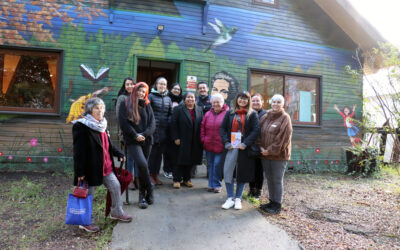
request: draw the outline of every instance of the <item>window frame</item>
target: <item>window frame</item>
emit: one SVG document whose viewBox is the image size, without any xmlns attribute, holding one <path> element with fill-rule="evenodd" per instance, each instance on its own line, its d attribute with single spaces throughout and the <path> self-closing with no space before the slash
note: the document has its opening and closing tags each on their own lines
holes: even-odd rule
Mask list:
<svg viewBox="0 0 400 250">
<path fill-rule="evenodd" d="M 248 68 L 248 89 L 251 93 L 251 79 L 252 73 L 257 73 L 273 75 L 278 76 L 282 76 L 284 84 L 283 85 L 283 91 L 282 95 L 285 97 L 286 78 L 287 76 L 304 77 L 317 79 L 318 81 L 316 88 L 317 97 L 316 100 L 316 111 L 317 117 L 315 123 L 303 122 L 297 122 L 292 120 L 292 125 L 298 127 L 321 127 L 322 109 L 321 105 L 322 103 L 322 86 L 323 79 L 321 75 L 316 75 L 299 73 L 282 71 L 268 70 L 256 68 Z M 287 104 L 285 99 L 285 112 L 287 109 Z"/>
<path fill-rule="evenodd" d="M 277 2 L 280 0 L 274 0 L 274 3 L 269 3 L 263 2 L 260 0 L 253 0 L 252 3 L 256 5 L 260 5 L 272 7 L 278 8 L 279 7 L 279 3 Z"/>
<path fill-rule="evenodd" d="M 21 55 L 39 55 L 48 54 L 54 55 L 58 54 L 58 59 L 56 75 L 56 82 L 55 84 L 56 88 L 54 92 L 54 107 L 49 110 L 32 108 L 18 107 L 14 107 L 0 106 L 0 114 L 18 114 L 42 116 L 60 116 L 61 114 L 62 101 L 61 98 L 62 89 L 63 69 L 64 54 L 64 50 L 60 49 L 55 49 L 39 47 L 25 47 L 5 45 L 0 45 L 0 52 L 4 52 L 11 51 L 14 53 L 20 51 Z"/>
</svg>

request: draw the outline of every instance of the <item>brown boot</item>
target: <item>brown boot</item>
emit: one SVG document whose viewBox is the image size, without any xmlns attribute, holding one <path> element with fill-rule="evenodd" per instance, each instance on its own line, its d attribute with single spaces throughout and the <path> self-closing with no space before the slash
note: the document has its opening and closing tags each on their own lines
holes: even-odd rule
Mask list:
<svg viewBox="0 0 400 250">
<path fill-rule="evenodd" d="M 156 185 L 156 181 L 153 174 L 150 174 L 150 180 L 153 185 Z"/>
<path fill-rule="evenodd" d="M 158 174 L 154 174 L 153 176 L 156 183 L 156 185 L 162 185 L 163 184 L 160 180 L 158 176 Z"/>
<path fill-rule="evenodd" d="M 134 182 L 134 180 L 132 180 L 131 183 L 130 182 L 128 188 L 131 190 L 136 190 L 136 186 Z"/>
<path fill-rule="evenodd" d="M 134 177 L 134 180 L 133 181 L 135 185 L 136 189 L 139 189 L 139 178 L 138 177 Z"/>
</svg>

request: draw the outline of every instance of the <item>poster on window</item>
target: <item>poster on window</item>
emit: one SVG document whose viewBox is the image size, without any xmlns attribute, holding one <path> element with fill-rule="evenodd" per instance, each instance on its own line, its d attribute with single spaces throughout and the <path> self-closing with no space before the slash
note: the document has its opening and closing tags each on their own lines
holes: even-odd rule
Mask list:
<svg viewBox="0 0 400 250">
<path fill-rule="evenodd" d="M 186 89 L 189 91 L 196 91 L 197 87 L 197 77 L 195 76 L 187 76 L 187 84 Z"/>
</svg>

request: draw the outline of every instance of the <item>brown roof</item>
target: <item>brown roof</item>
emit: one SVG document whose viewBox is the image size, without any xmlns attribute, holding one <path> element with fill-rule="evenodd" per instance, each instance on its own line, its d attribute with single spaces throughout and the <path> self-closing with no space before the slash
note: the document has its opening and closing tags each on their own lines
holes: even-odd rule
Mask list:
<svg viewBox="0 0 400 250">
<path fill-rule="evenodd" d="M 365 18 L 361 16 L 347 0 L 314 0 L 314 1 L 355 43 L 364 51 L 370 50 L 370 49 L 378 46 L 378 42 L 387 42 L 382 36 Z"/>
</svg>

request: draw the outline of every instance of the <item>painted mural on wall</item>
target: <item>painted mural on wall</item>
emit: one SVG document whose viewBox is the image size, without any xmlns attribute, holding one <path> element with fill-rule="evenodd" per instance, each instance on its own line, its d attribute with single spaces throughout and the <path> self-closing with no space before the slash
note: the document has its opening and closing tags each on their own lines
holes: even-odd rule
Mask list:
<svg viewBox="0 0 400 250">
<path fill-rule="evenodd" d="M 234 76 L 230 74 L 225 71 L 220 71 L 215 74 L 212 79 L 212 83 L 211 94 L 212 95 L 216 93 L 220 93 L 224 98 L 225 102 L 227 105 L 231 105 L 231 102 L 239 91 L 240 89 L 240 85 L 238 81 Z"/>
<path fill-rule="evenodd" d="M 203 5 L 181 1 L 173 2 L 173 15 L 159 15 L 153 11 L 135 11 L 134 5 L 132 11 L 115 10 L 112 25 L 109 21 L 109 10 L 99 2 L 91 7 L 78 0 L 75 7 L 50 1 L 45 7 L 41 1 L 34 1 L 30 4 L 7 0 L 8 5 L 1 4 L 0 25 L 0 44 L 59 48 L 64 50 L 62 94 L 61 111 L 64 117 L 75 110 L 81 111 L 84 103 L 80 98 L 85 98 L 106 87 L 111 92 L 103 97 L 107 107 L 107 112 L 112 111 L 112 99 L 116 97 L 116 90 L 125 77 L 133 75 L 134 68 L 133 57 L 152 58 L 163 60 L 186 60 L 182 67 L 183 79 L 190 75 L 209 80 L 211 84 L 211 93 L 220 92 L 228 104 L 240 89 L 246 89 L 248 85 L 248 67 L 274 71 L 293 72 L 322 75 L 327 86 L 336 85 L 351 85 L 355 97 L 358 101 L 361 91 L 357 89 L 358 83 L 342 72 L 342 68 L 350 62 L 352 52 L 306 41 L 270 36 L 252 32 L 260 23 L 275 17 L 274 12 L 265 13 L 259 12 L 255 23 L 245 22 L 236 16 L 253 16 L 252 11 L 215 5 L 210 5 L 206 35 L 202 36 L 199 31 L 190 27 L 198 27 L 198 21 L 192 17 L 193 13 L 201 13 Z M 330 153 L 322 149 L 325 145 L 315 145 L 310 142 L 294 149 L 294 157 L 299 152 L 309 152 L 309 161 L 314 160 L 317 154 L 319 164 L 332 163 L 336 165 L 341 164 L 340 152 Z M 322 94 L 321 110 L 323 121 L 337 120 L 337 114 L 332 107 L 333 102 L 343 106 L 341 94 L 346 91 L 327 91 Z M 243 49 L 241 41 L 247 41 L 253 50 L 244 53 L 234 53 Z M 158 34 L 154 25 L 154 19 L 165 26 L 164 33 Z M 62 137 L 65 142 L 70 134 L 68 130 L 57 133 L 57 138 Z M 0 152 L 11 152 L 0 140 Z M 302 163 L 304 159 L 293 157 L 293 164 Z M 70 100 L 78 101 L 77 108 L 72 107 Z M 303 54 L 313 55 L 304 60 Z M 291 49 L 285 51 L 283 44 Z M 6 115 L 0 115 L 1 120 Z M 69 150 L 63 150 L 70 155 Z"/>
<path fill-rule="evenodd" d="M 339 114 L 339 115 L 343 117 L 344 126 L 347 130 L 347 134 L 351 143 L 351 145 L 353 145 L 360 142 L 359 134 L 359 129 L 355 126 L 354 121 L 355 112 L 356 108 L 356 104 L 354 104 L 352 109 L 348 106 L 343 106 L 343 111 L 339 109 L 337 105 L 335 104 L 334 103 L 334 108 Z"/>
<path fill-rule="evenodd" d="M 230 41 L 235 33 L 238 31 L 238 27 L 226 27 L 219 19 L 215 18 L 215 24 L 214 24 L 210 22 L 208 23 L 215 31 L 218 35 L 211 45 L 209 45 L 209 47 L 204 51 L 206 52 L 211 49 L 215 49 L 216 47 L 226 43 Z"/>
<path fill-rule="evenodd" d="M 25 1 L 7 0 L 1 2 L 0 23 L 0 44 L 29 45 L 29 40 L 32 39 L 43 42 L 56 43 L 56 39 L 54 37 L 54 23 L 60 20 L 66 23 L 70 23 L 75 26 L 73 22 L 76 19 L 88 18 L 90 24 L 94 18 L 100 16 L 107 17 L 101 8 L 102 7 L 107 7 L 100 4 L 92 4 L 96 7 L 91 7 L 89 2 L 85 0 L 74 0 L 75 7 L 61 4 L 57 0 L 39 1 Z M 96 3 L 97 1 L 92 1 Z"/>
<path fill-rule="evenodd" d="M 91 98 L 98 97 L 102 98 L 101 94 L 105 95 L 111 90 L 107 87 L 103 87 L 103 88 L 88 94 L 89 95 L 80 96 L 77 100 L 71 99 L 70 100 L 71 104 L 72 103 L 70 108 L 69 113 L 66 119 L 66 123 L 72 123 L 72 121 L 82 118 L 83 118 L 83 114 L 85 110 L 85 106 L 87 101 Z"/>
</svg>

